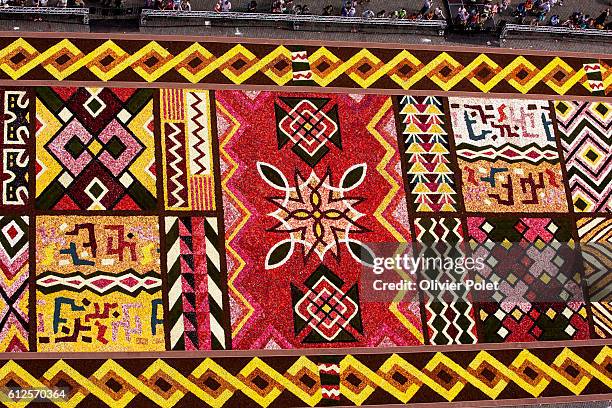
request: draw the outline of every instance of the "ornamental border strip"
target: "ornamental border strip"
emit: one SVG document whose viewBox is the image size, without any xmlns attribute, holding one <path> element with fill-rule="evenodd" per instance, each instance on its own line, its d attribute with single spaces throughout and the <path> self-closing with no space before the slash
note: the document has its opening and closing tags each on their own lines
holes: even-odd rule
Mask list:
<svg viewBox="0 0 612 408">
<path fill-rule="evenodd" d="M 463 93 L 589 97 L 604 97 L 612 93 L 612 68 L 609 60 L 574 56 L 515 54 L 490 50 L 466 51 L 455 49 L 446 51 L 416 47 L 403 49 L 387 48 L 373 43 L 367 46 L 316 45 L 290 46 L 277 43 L 245 41 L 227 43 L 186 41 L 161 37 L 157 40 L 146 40 L 138 36 L 112 40 L 88 36 L 84 38 L 24 37 L 0 37 L 0 81 L 12 80 L 57 82 L 74 81 L 101 83 L 109 82 L 144 84 L 206 84 L 214 86 L 247 86 L 312 88 L 325 90 L 335 88 L 376 91 L 415 92 L 459 92 Z M 293 63 L 297 52 L 300 56 L 300 71 L 294 71 Z"/>
<path fill-rule="evenodd" d="M 612 349 L 605 345 L 583 346 L 573 345 L 562 347 L 557 345 L 549 347 L 468 350 L 443 352 L 379 352 L 374 354 L 296 355 L 257 357 L 204 357 L 185 359 L 168 357 L 160 358 L 109 358 L 104 355 L 87 359 L 36 358 L 25 364 L 23 360 L 6 360 L 0 367 L 0 385 L 4 386 L 12 380 L 24 387 L 46 387 L 69 386 L 70 392 L 62 406 L 130 406 L 194 406 L 203 402 L 211 406 L 303 406 L 342 405 L 419 404 L 485 402 L 496 405 L 524 403 L 527 399 L 540 398 L 558 401 L 571 401 L 605 399 L 612 387 Z"/>
</svg>

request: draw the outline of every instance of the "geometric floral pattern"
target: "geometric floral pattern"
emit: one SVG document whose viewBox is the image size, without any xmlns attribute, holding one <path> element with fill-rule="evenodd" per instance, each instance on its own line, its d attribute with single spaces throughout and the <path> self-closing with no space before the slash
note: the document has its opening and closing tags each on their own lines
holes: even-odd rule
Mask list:
<svg viewBox="0 0 612 408">
<path fill-rule="evenodd" d="M 303 85 L 303 81 L 293 81 L 292 54 L 285 44 L 246 43 L 157 39 L 133 39 L 122 37 L 120 41 L 79 34 L 79 38 L 30 38 L 26 35 L 7 39 L 0 48 L 0 79 L 51 81 L 90 80 L 105 81 L 116 80 L 145 83 L 197 83 L 262 85 L 267 86 Z M 590 96 L 592 92 L 583 64 L 592 62 L 591 58 L 561 55 L 513 55 L 487 50 L 476 51 L 455 50 L 437 51 L 416 46 L 399 48 L 393 45 L 349 46 L 337 45 L 333 47 L 312 44 L 297 47 L 307 56 L 313 86 L 323 89 L 327 87 L 433 91 L 462 91 L 484 93 L 498 93 Z M 610 89 L 608 76 L 604 73 L 604 86 Z"/>
<path fill-rule="evenodd" d="M 577 218 L 578 235 L 581 245 L 581 251 L 584 267 L 588 298 L 591 307 L 595 336 L 602 338 L 612 338 L 612 285 L 610 273 L 612 266 L 612 219 L 603 217 L 595 218 Z"/>
<path fill-rule="evenodd" d="M 493 404 L 500 402 L 513 405 L 527 398 L 581 396 L 594 399 L 607 394 L 612 386 L 608 364 L 612 354 L 609 346 L 565 347 L 537 348 L 511 347 L 495 350 L 486 349 L 431 353 L 401 351 L 396 353 L 347 354 L 340 356 L 302 355 L 233 357 L 149 358 L 115 359 L 67 359 L 63 360 L 39 359 L 32 361 L 8 360 L 0 373 L 0 385 L 12 380 L 27 387 L 43 387 L 57 384 L 68 385 L 71 390 L 65 403 L 69 405 L 125 407 L 135 406 L 141 401 L 148 406 L 203 406 L 246 407 L 330 406 L 330 400 L 323 391 L 330 389 L 325 378 L 337 378 L 335 403 L 344 406 L 407 404 L 414 406 L 459 402 L 477 405 L 483 401 Z M 336 363 L 318 363 L 333 359 Z"/>
<path fill-rule="evenodd" d="M 143 404 L 236 406 L 349 405 L 485 400 L 606 393 L 610 390 L 609 349 L 598 346 L 573 347 L 572 341 L 612 337 L 612 312 L 609 288 L 610 239 L 609 192 L 606 188 L 608 117 L 601 102 L 559 102 L 553 105 L 531 96 L 526 100 L 362 94 L 224 90 L 27 87 L 0 90 L 3 106 L 0 140 L 0 351 L 89 352 L 176 351 L 176 360 L 168 354 L 131 359 L 37 360 L 22 369 L 14 362 L 0 365 L 0 388 L 17 384 L 70 386 L 70 404 L 124 406 Z M 562 60 L 543 56 L 490 58 L 485 54 L 441 54 L 430 50 L 400 51 L 306 46 L 299 63 L 309 65 L 311 86 L 397 87 L 431 91 L 430 83 L 443 90 L 485 89 L 490 92 L 510 87 L 523 93 L 546 92 L 586 95 L 581 58 Z M 24 40 L 9 55 L 0 51 L 0 77 L 50 76 L 68 78 L 80 70 L 83 78 L 130 79 L 134 74 L 148 81 L 226 81 L 234 83 L 294 82 L 289 50 L 280 46 L 238 45 L 214 43 L 109 41 L 93 54 L 71 47 L 68 39 L 51 51 L 39 51 Z M 428 279 L 497 280 L 500 288 L 486 291 L 419 289 L 419 300 L 371 301 L 362 268 L 379 244 L 405 244 L 425 255 L 473 254 L 485 258 L 484 269 L 459 273 L 425 267 Z M 486 342 L 562 340 L 566 343 L 544 347 L 488 349 Z M 194 358 L 194 351 L 246 349 L 244 358 Z M 305 349 L 269 358 L 261 349 Z M 346 350 L 359 347 L 379 347 L 366 357 Z M 426 345 L 433 349 L 411 353 L 396 346 Z M 456 344 L 469 345 L 469 350 L 446 351 Z M 334 348 L 336 353 L 306 351 L 312 348 Z M 582 257 L 571 257 L 578 242 Z M 36 47 L 55 41 L 41 38 Z M 176 55 L 188 43 L 194 48 Z"/>
<path fill-rule="evenodd" d="M 612 104 L 604 102 L 581 102 L 559 101 L 554 104 L 568 177 L 574 209 L 577 212 L 612 212 Z"/>
<path fill-rule="evenodd" d="M 330 270 L 322 265 L 305 281 L 306 293 L 292 284 L 291 287 L 295 317 L 294 320 L 296 336 L 302 337 L 302 343 L 318 343 L 339 341 L 344 342 L 356 341 L 356 337 L 360 336 L 363 332 L 359 308 L 359 301 L 357 284 L 347 288 L 343 288 L 344 282 Z"/>
<path fill-rule="evenodd" d="M 382 344 L 406 345 L 424 343 L 419 302 L 369 302 L 364 308 L 358 290 L 362 264 L 367 262 L 371 248 L 366 244 L 407 242 L 411 236 L 394 112 L 391 98 L 382 96 L 259 92 L 217 91 L 215 95 L 217 106 L 217 125 L 220 147 L 228 276 L 232 322 L 232 345 L 233 349 L 378 346 Z"/>
<path fill-rule="evenodd" d="M 0 350 L 4 352 L 29 350 L 28 339 L 29 322 L 28 309 L 29 293 L 28 289 L 29 275 L 29 255 L 28 251 L 29 239 L 29 217 L 11 216 L 0 216 L 0 291 L 2 308 L 0 312 Z"/>
<path fill-rule="evenodd" d="M 131 351 L 164 350 L 163 310 L 161 297 L 162 281 L 160 271 L 158 217 L 126 217 L 38 216 L 36 228 L 36 285 L 37 342 L 39 351 Z"/>
<path fill-rule="evenodd" d="M 0 91 L 0 100 L 2 104 L 3 114 L 0 120 L 2 131 L 2 137 L 0 141 L 0 161 L 2 165 L 0 176 L 0 208 L 7 206 L 13 208 L 26 206 L 29 202 L 28 179 L 27 175 L 29 162 L 28 142 L 30 138 L 30 105 L 32 101 L 32 95 L 28 91 L 12 90 Z"/>
<path fill-rule="evenodd" d="M 96 88 L 38 88 L 36 149 L 37 155 L 36 170 L 37 208 L 45 210 L 112 210 L 150 210 L 156 207 L 156 184 L 155 149 L 153 143 L 153 111 L 152 90 Z"/>
<path fill-rule="evenodd" d="M 575 244 L 571 236 L 570 224 L 566 218 L 524 218 L 499 216 L 495 217 L 467 217 L 469 240 L 474 256 L 484 259 L 484 268 L 474 273 L 485 281 L 499 281 L 499 289 L 474 292 L 480 326 L 479 340 L 486 342 L 515 342 L 541 340 L 564 340 L 589 338 L 585 299 L 582 290 L 580 267 L 573 251 Z"/>
<path fill-rule="evenodd" d="M 204 91 L 190 91 L 161 89 L 160 94 L 160 102 L 161 136 L 163 160 L 164 197 L 166 209 L 187 210 L 215 210 L 215 205 L 211 130 L 210 125 L 210 105 L 208 93 Z"/>
<path fill-rule="evenodd" d="M 472 296 L 463 288 L 458 290 L 439 290 L 432 288 L 422 291 L 429 332 L 429 340 L 431 344 L 474 344 L 477 340 L 476 325 L 472 300 Z M 442 218 L 438 219 L 418 218 L 414 221 L 419 252 L 414 255 L 437 258 L 457 256 L 465 256 L 464 240 L 461 220 L 456 218 Z M 445 271 L 434 267 L 422 271 L 425 278 L 439 282 L 465 282 L 469 277 L 469 272 L 466 268 L 462 270 L 458 269 Z"/>
<path fill-rule="evenodd" d="M 457 196 L 453 171 L 450 167 L 450 157 L 448 136 L 444 128 L 444 114 L 441 100 L 434 97 L 420 97 L 404 96 L 400 102 L 400 117 L 402 121 L 404 138 L 403 142 L 409 168 L 407 172 L 415 211 L 431 212 L 450 211 L 457 211 Z"/>
<path fill-rule="evenodd" d="M 330 106 L 328 99 L 318 99 L 284 98 L 280 97 L 275 104 L 275 113 L 278 126 L 277 135 L 279 148 L 283 146 L 288 142 L 292 142 L 291 149 L 308 164 L 313 168 L 331 149 L 325 144 L 331 143 L 341 150 L 340 130 L 338 124 L 337 105 Z"/>
<path fill-rule="evenodd" d="M 456 144 L 459 167 L 462 173 L 463 192 L 466 210 L 470 212 L 506 212 L 510 211 L 531 212 L 567 212 L 567 202 L 562 180 L 562 176 L 548 102 L 525 100 L 505 100 L 449 98 L 450 112 Z"/>
<path fill-rule="evenodd" d="M 368 231 L 356 221 L 364 215 L 353 207 L 363 199 L 355 197 L 346 197 L 345 193 L 359 186 L 366 176 L 366 164 L 358 164 L 350 168 L 342 175 L 339 186 L 333 185 L 331 172 L 327 172 L 321 180 L 313 171 L 306 179 L 297 171 L 293 178 L 296 182 L 296 186 L 292 187 L 287 184 L 287 177 L 273 166 L 260 161 L 257 166 L 261 176 L 271 187 L 284 192 L 285 196 L 280 198 L 270 197 L 269 200 L 278 208 L 269 214 L 278 222 L 267 231 L 284 234 L 289 232 L 289 238 L 281 240 L 272 247 L 266 256 L 265 268 L 270 269 L 283 265 L 291 256 L 298 244 L 302 245 L 305 262 L 315 253 L 322 262 L 328 250 L 337 260 L 340 255 L 340 244 L 344 244 L 351 255 L 360 262 L 359 253 L 355 248 L 361 248 L 365 245 L 349 234 L 360 234 Z"/>
</svg>

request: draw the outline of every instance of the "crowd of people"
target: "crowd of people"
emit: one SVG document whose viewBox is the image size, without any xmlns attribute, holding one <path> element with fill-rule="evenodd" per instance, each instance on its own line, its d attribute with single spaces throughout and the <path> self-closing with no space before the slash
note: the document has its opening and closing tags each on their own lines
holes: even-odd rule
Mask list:
<svg viewBox="0 0 612 408">
<path fill-rule="evenodd" d="M 576 11 L 564 21 L 557 12 L 557 6 L 563 6 L 562 0 L 523 0 L 514 6 L 511 0 L 501 0 L 496 2 L 491 0 L 484 0 L 479 2 L 475 1 L 465 7 L 460 7 L 454 17 L 454 23 L 455 27 L 469 31 L 480 31 L 488 27 L 495 30 L 497 24 L 496 17 L 503 14 L 502 20 L 508 20 L 507 17 L 519 24 L 542 25 L 557 27 L 565 27 L 585 29 L 612 29 L 612 22 L 607 21 L 611 12 L 608 8 L 596 17 L 587 15 L 580 11 Z"/>
<path fill-rule="evenodd" d="M 72 7 L 85 7 L 84 0 L 0 0 L 0 5 L 3 7 L 56 7 L 62 8 Z M 42 21 L 42 18 L 36 18 L 35 21 Z"/>
<path fill-rule="evenodd" d="M 384 10 L 373 11 L 369 6 L 370 0 L 344 0 L 340 8 L 331 4 L 325 5 L 319 15 L 328 16 L 338 15 L 344 17 L 360 17 L 368 19 L 373 18 L 408 19 L 444 20 L 445 16 L 441 7 L 433 7 L 432 0 L 424 0 L 423 6 L 420 10 L 411 12 L 404 8 L 390 11 Z M 278 14 L 312 15 L 317 13 L 310 10 L 308 4 L 299 4 L 292 0 L 273 0 L 269 9 L 260 6 L 256 0 L 250 0 L 246 6 L 246 10 L 240 10 L 253 13 L 260 12 L 266 12 Z M 145 0 L 145 7 L 163 10 L 179 10 L 192 11 L 191 5 L 189 0 Z M 231 0 L 217 0 L 212 11 L 221 12 L 228 12 L 235 11 Z M 358 9 L 364 10 L 358 13 Z"/>
<path fill-rule="evenodd" d="M 496 17 L 500 14 L 513 18 L 520 24 L 548 25 L 552 26 L 582 28 L 612 29 L 612 23 L 607 20 L 610 13 L 609 8 L 596 17 L 592 17 L 581 12 L 575 12 L 567 19 L 562 21 L 558 14 L 553 13 L 555 7 L 562 4 L 562 0 L 523 0 L 514 6 L 513 0 L 470 0 L 465 2 L 467 6 L 459 7 L 453 21 L 455 28 L 471 31 L 494 30 L 497 26 Z M 273 0 L 270 7 L 261 7 L 256 0 L 250 0 L 246 5 L 246 9 L 239 10 L 253 13 L 260 12 L 267 12 L 277 14 L 285 14 L 308 15 L 319 14 L 325 16 L 360 17 L 368 19 L 373 18 L 445 20 L 445 16 L 441 7 L 434 7 L 432 0 L 424 0 L 422 6 L 419 10 L 409 11 L 404 7 L 389 11 L 383 9 L 376 11 L 369 7 L 370 0 L 343 0 L 340 7 L 330 4 L 324 6 L 321 12 L 311 11 L 307 4 L 299 4 L 294 0 Z M 145 0 L 145 7 L 163 10 L 192 11 L 190 0 Z M 232 0 L 217 0 L 213 9 L 217 12 L 234 12 Z M 46 2 L 50 0 L 31 0 L 37 2 Z M 15 0 L 0 0 L 1 3 Z M 82 3 L 83 0 L 70 0 Z M 56 0 L 63 3 L 68 0 Z M 108 2 L 121 0 L 103 0 Z"/>
<path fill-rule="evenodd" d="M 408 12 L 406 8 L 400 8 L 400 9 L 388 12 L 384 9 L 377 12 L 376 13 L 368 7 L 361 13 L 361 17 L 366 19 L 373 18 L 409 19 L 415 20 L 420 19 L 426 19 L 431 20 L 435 19 L 444 20 L 445 18 L 443 11 L 440 7 L 433 8 L 431 0 L 425 0 L 422 8 L 417 12 Z M 340 11 L 340 15 L 344 17 L 357 17 L 357 6 L 371 1 L 369 0 L 345 0 Z M 334 10 L 332 5 L 328 5 L 323 10 L 323 15 L 335 15 Z"/>
<path fill-rule="evenodd" d="M 330 16 L 339 15 L 343 17 L 360 17 L 368 19 L 375 18 L 408 19 L 438 19 L 442 20 L 445 19 L 444 13 L 440 7 L 432 8 L 432 0 L 425 0 L 422 8 L 417 12 L 410 12 L 405 8 L 391 11 L 383 10 L 375 11 L 369 6 L 370 0 L 343 0 L 341 8 L 336 8 L 331 3 L 323 7 L 321 15 L 326 16 Z M 271 7 L 270 13 L 309 14 L 314 14 L 309 9 L 307 5 L 294 4 L 293 0 L 274 0 Z M 256 8 L 256 1 L 252 0 L 248 10 L 251 12 L 261 11 Z M 360 8 L 364 9 L 360 14 L 357 10 Z M 251 7 L 254 2 L 255 6 Z"/>
<path fill-rule="evenodd" d="M 506 10 L 509 6 L 511 0 L 503 0 L 499 3 L 472 4 L 466 7 L 459 7 L 456 15 L 454 18 L 454 23 L 455 27 L 461 29 L 469 31 L 483 31 L 487 26 L 494 29 L 495 27 L 495 16 L 501 11 Z"/>
<path fill-rule="evenodd" d="M 192 11 L 190 0 L 145 0 L 145 8 L 161 10 Z"/>
<path fill-rule="evenodd" d="M 558 0 L 526 0 L 517 5 L 514 15 L 520 24 L 545 25 L 556 27 L 565 27 L 581 29 L 612 29 L 612 22 L 608 22 L 608 18 L 610 14 L 610 9 L 603 10 L 599 15 L 595 17 L 585 14 L 580 11 L 575 11 L 569 18 L 562 20 L 558 14 L 553 12 L 553 7 L 563 4 Z"/>
</svg>

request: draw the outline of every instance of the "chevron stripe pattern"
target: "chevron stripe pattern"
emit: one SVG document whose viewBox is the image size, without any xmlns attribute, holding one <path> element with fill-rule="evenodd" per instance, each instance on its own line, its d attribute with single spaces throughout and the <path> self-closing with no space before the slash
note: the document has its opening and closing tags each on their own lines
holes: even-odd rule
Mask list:
<svg viewBox="0 0 612 408">
<path fill-rule="evenodd" d="M 207 217 L 204 219 L 205 227 L 206 251 L 206 261 L 208 276 L 207 282 L 208 286 L 208 296 L 210 308 L 210 327 L 212 335 L 211 343 L 213 349 L 225 349 L 229 347 L 226 343 L 226 335 L 223 323 L 225 313 L 223 305 L 221 264 L 219 227 L 217 217 Z"/>
<path fill-rule="evenodd" d="M 185 234 L 189 239 L 191 236 L 190 228 L 185 227 L 184 220 L 179 221 L 178 217 L 167 217 L 165 221 L 166 254 L 169 303 L 169 311 L 167 322 L 170 332 L 170 349 L 177 350 L 188 348 L 185 343 L 185 337 L 188 337 L 185 332 L 185 321 L 188 320 L 190 325 L 193 325 L 195 318 L 195 307 L 192 313 L 184 313 L 183 298 L 190 299 L 194 304 L 193 287 L 184 295 L 183 280 L 188 281 L 187 275 L 193 283 L 193 267 L 182 273 L 181 268 L 193 265 L 193 249 L 192 242 L 188 239 L 184 239 Z M 197 349 L 198 343 L 198 337 L 192 337 L 188 339 Z M 181 229 L 183 233 L 181 237 Z"/>
<path fill-rule="evenodd" d="M 429 334 L 430 344 L 475 344 L 477 340 L 473 306 L 467 290 L 436 290 L 432 289 L 423 291 Z M 464 256 L 464 242 L 461 221 L 456 218 L 417 218 L 414 223 L 419 245 L 418 256 L 443 258 Z M 422 271 L 427 279 L 440 282 L 464 282 L 468 277 L 467 270 L 462 273 L 455 271 L 446 271 L 437 268 L 433 268 Z"/>
<path fill-rule="evenodd" d="M 223 326 L 224 317 L 219 246 L 218 226 L 216 217 L 165 217 L 168 281 L 170 348 L 174 350 L 195 350 L 222 349 L 227 348 Z"/>
<path fill-rule="evenodd" d="M 457 197 L 453 172 L 450 167 L 450 157 L 448 136 L 444 128 L 444 114 L 441 99 L 434 97 L 423 97 L 403 96 L 400 102 L 400 115 L 403 128 L 404 147 L 408 165 L 407 174 L 411 193 L 413 197 L 413 206 L 415 211 L 423 212 L 457 211 Z"/>
<path fill-rule="evenodd" d="M 559 101 L 554 104 L 565 160 L 574 209 L 578 212 L 603 212 L 608 213 L 612 212 L 612 184 L 611 180 L 612 164 L 612 104 L 604 102 L 577 102 Z"/>
<path fill-rule="evenodd" d="M 160 108 L 163 161 L 164 197 L 166 209 L 175 210 L 215 210 L 215 197 L 212 154 L 212 142 L 211 137 L 209 95 L 207 91 L 191 91 L 171 89 L 161 89 L 160 94 Z"/>
<path fill-rule="evenodd" d="M 29 336 L 28 331 L 29 327 L 28 306 L 29 293 L 28 289 L 29 267 L 28 249 L 29 239 L 29 217 L 0 216 L 0 302 L 2 306 L 0 310 L 0 351 L 5 352 L 29 351 L 28 340 Z"/>
<path fill-rule="evenodd" d="M 612 338 L 612 277 L 610 273 L 610 265 L 612 265 L 612 219 L 600 217 L 593 218 L 578 218 L 577 223 L 586 280 L 588 287 L 588 294 L 593 318 L 594 330 L 597 337 L 606 338 Z"/>
</svg>

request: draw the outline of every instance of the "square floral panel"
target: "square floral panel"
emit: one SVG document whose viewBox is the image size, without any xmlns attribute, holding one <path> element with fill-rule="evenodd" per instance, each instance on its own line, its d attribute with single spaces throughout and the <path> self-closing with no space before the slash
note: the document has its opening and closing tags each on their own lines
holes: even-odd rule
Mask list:
<svg viewBox="0 0 612 408">
<path fill-rule="evenodd" d="M 571 194 L 574 211 L 588 213 L 599 212 L 612 213 L 612 104 L 604 102 L 583 102 L 559 101 L 555 104 L 555 109 Z"/>
<path fill-rule="evenodd" d="M 160 271 L 158 218 L 149 216 L 139 217 L 38 216 L 36 227 L 36 293 L 37 343 L 39 351 L 148 351 L 165 349 L 164 336 L 162 294 L 162 279 Z"/>
<path fill-rule="evenodd" d="M 484 267 L 474 271 L 475 279 L 487 282 L 498 282 L 498 289 L 473 291 L 479 323 L 480 342 L 519 342 L 524 341 L 585 339 L 589 338 L 586 303 L 582 287 L 581 266 L 571 234 L 570 221 L 566 218 L 545 218 L 502 216 L 468 217 L 469 244 L 474 256 L 482 258 Z"/>
<path fill-rule="evenodd" d="M 400 345 L 423 343 L 419 305 L 415 302 L 369 302 L 360 290 L 360 274 L 370 252 L 369 243 L 394 243 L 410 241 L 409 223 L 397 141 L 396 126 L 391 99 L 387 97 L 366 95 L 285 94 L 267 92 L 221 92 L 215 94 L 217 102 L 217 123 L 220 140 L 226 245 L 234 348 L 276 348 Z"/>
<path fill-rule="evenodd" d="M 156 194 L 156 169 L 153 124 L 153 90 L 97 88 L 38 88 L 36 107 L 37 122 L 36 143 L 36 207 L 42 210 L 152 210 L 157 207 Z"/>
<path fill-rule="evenodd" d="M 455 139 L 459 167 L 461 172 L 465 210 L 472 212 L 567 212 L 567 203 L 548 101 L 522 100 L 508 100 L 473 98 L 449 98 L 451 121 Z"/>
</svg>

